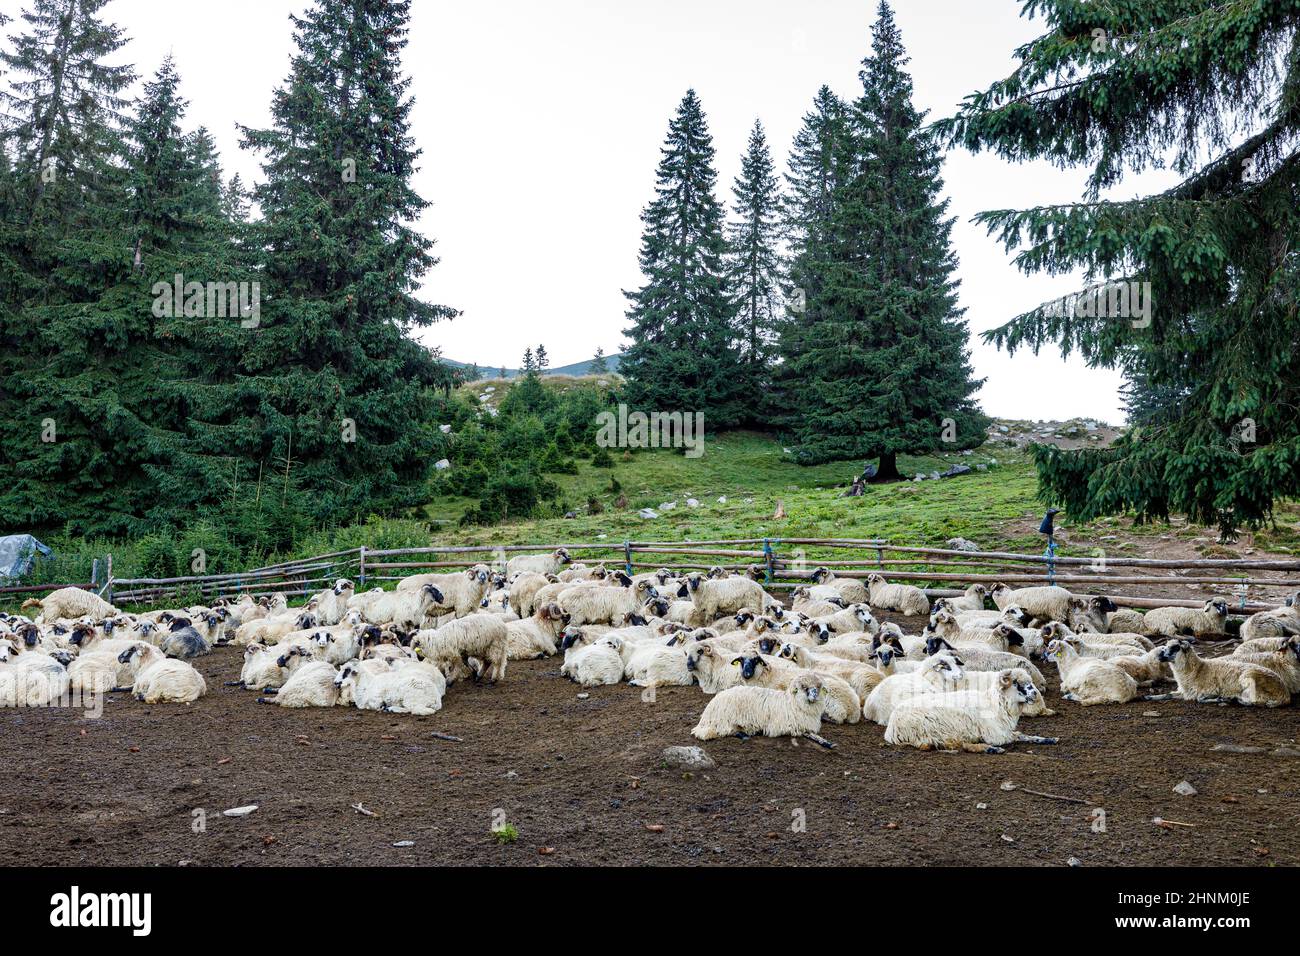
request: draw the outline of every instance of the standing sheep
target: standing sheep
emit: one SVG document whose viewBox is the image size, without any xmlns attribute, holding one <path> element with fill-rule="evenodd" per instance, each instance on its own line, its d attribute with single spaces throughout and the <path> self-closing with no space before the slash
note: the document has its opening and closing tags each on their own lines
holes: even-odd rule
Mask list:
<svg viewBox="0 0 1300 956">
<path fill-rule="evenodd" d="M 717 579 L 709 579 L 698 573 L 693 573 L 687 577 L 687 589 L 701 620 L 708 624 L 720 617 L 735 615 L 745 608 L 762 609 L 773 601 L 760 584 L 748 578 L 739 576 Z"/>
<path fill-rule="evenodd" d="M 434 606 L 426 612 L 426 620 L 450 612 L 457 618 L 464 617 L 477 611 L 485 595 L 490 591 L 492 584 L 492 571 L 487 565 L 478 564 L 462 572 L 414 575 L 401 580 L 396 587 L 396 593 L 411 593 L 418 592 L 431 585 L 439 595 Z"/>
<path fill-rule="evenodd" d="M 85 616 L 103 618 L 120 614 L 115 607 L 92 592 L 81 588 L 65 587 L 53 591 L 42 599 L 29 599 L 22 604 L 23 611 L 34 607 L 40 609 L 40 613 L 36 619 L 36 623 L 51 623 L 60 619 L 73 619 Z"/>
<path fill-rule="evenodd" d="M 434 630 L 420 630 L 411 644 L 428 659 L 442 670 L 449 682 L 474 674 L 476 679 L 494 683 L 504 678 L 507 664 L 509 636 L 506 624 L 494 615 L 476 614 L 449 622 Z M 476 674 L 469 662 L 472 657 L 480 663 L 480 669 Z"/>
<path fill-rule="evenodd" d="M 1206 602 L 1202 609 L 1175 607 L 1163 607 L 1147 611 L 1144 617 L 1144 632 L 1147 636 L 1198 637 L 1224 634 L 1228 613 L 1227 601 L 1221 598 L 1213 598 Z"/>
<path fill-rule="evenodd" d="M 531 616 L 536 608 L 534 600 L 535 596 L 540 589 L 551 583 L 559 583 L 557 578 L 534 572 L 523 572 L 512 580 L 508 592 L 510 606 L 521 619 L 525 619 Z"/>
<path fill-rule="evenodd" d="M 1068 622 L 1070 611 L 1069 601 L 1075 596 L 1067 589 L 1057 586 L 1041 586 L 1013 589 L 1004 584 L 998 583 L 990 590 L 990 595 L 999 610 L 1015 605 L 1025 610 L 1031 617 L 1031 625 L 1034 620 L 1045 623 L 1051 621 Z"/>
<path fill-rule="evenodd" d="M 506 566 L 506 573 L 509 578 L 526 571 L 536 572 L 544 575 L 551 574 L 558 574 L 566 565 L 571 563 L 572 559 L 567 549 L 559 548 L 550 554 L 520 555 L 510 559 Z"/>
<path fill-rule="evenodd" d="M 930 612 L 930 603 L 924 592 L 918 587 L 902 584 L 889 584 L 881 574 L 872 572 L 867 578 L 870 605 L 876 609 L 892 610 L 910 616 L 927 616 Z"/>
</svg>

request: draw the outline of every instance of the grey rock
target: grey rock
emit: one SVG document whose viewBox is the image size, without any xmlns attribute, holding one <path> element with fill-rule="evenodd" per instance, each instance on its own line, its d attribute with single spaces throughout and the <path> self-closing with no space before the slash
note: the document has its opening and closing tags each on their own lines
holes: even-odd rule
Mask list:
<svg viewBox="0 0 1300 956">
<path fill-rule="evenodd" d="M 668 764 L 687 770 L 706 770 L 716 768 L 716 762 L 699 746 L 673 746 L 663 749 L 663 758 Z"/>
</svg>

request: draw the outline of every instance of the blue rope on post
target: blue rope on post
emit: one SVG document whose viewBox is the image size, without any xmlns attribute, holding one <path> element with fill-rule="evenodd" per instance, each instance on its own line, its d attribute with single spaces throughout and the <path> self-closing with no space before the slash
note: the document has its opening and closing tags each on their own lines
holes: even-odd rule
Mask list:
<svg viewBox="0 0 1300 956">
<path fill-rule="evenodd" d="M 1055 581 L 1055 566 L 1056 546 L 1054 536 L 1048 535 L 1048 548 L 1044 555 L 1048 558 L 1047 569 L 1047 577 L 1049 585 L 1054 585 Z"/>
<path fill-rule="evenodd" d="M 632 555 L 630 541 L 624 541 L 625 559 L 625 565 L 626 573 L 631 577 L 633 573 Z"/>
<path fill-rule="evenodd" d="M 770 539 L 765 538 L 763 542 L 763 549 L 765 556 L 766 565 L 765 578 L 765 584 L 769 585 L 773 582 L 774 566 L 774 555 Z"/>
</svg>

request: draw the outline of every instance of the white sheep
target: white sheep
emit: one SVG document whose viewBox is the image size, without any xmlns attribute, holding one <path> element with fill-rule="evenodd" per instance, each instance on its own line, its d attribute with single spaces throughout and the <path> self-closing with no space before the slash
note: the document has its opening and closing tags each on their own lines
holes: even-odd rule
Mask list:
<svg viewBox="0 0 1300 956">
<path fill-rule="evenodd" d="M 1221 598 L 1213 598 L 1206 602 L 1202 609 L 1178 607 L 1162 607 L 1148 611 L 1144 616 L 1144 634 L 1151 636 L 1167 636 L 1171 637 L 1186 636 L 1198 637 L 1224 634 L 1228 615 L 1227 602 Z"/>
<path fill-rule="evenodd" d="M 0 642 L 5 651 L 0 657 L 6 663 L 0 663 L 0 707 L 47 707 L 67 697 L 70 685 L 67 666 L 71 659 L 69 652 L 63 651 L 47 654 L 40 651 L 27 651 L 19 653 L 10 640 Z"/>
<path fill-rule="evenodd" d="M 954 689 L 964 672 L 956 654 L 938 653 L 928 658 L 914 671 L 890 674 L 869 694 L 863 705 L 864 717 L 880 725 L 887 724 L 894 707 L 900 702 L 921 694 L 931 694 Z"/>
<path fill-rule="evenodd" d="M 508 626 L 493 615 L 475 614 L 446 623 L 435 630 L 420 630 L 412 641 L 412 646 L 427 659 L 439 667 L 450 682 L 473 675 L 480 680 L 493 683 L 504 678 L 508 656 Z M 470 664 L 471 657 L 479 663 L 477 674 Z"/>
<path fill-rule="evenodd" d="M 814 583 L 810 590 L 811 597 L 823 597 L 829 594 L 838 597 L 848 603 L 869 603 L 868 589 L 861 580 L 853 578 L 837 578 L 829 568 L 819 567 L 812 572 L 811 577 Z"/>
<path fill-rule="evenodd" d="M 818 735 L 826 701 L 826 692 L 821 678 L 810 672 L 802 672 L 783 690 L 751 686 L 737 686 L 723 690 L 709 701 L 692 733 L 697 739 L 706 740 L 735 735 L 745 737 L 752 735 L 807 737 L 824 746 L 831 746 Z"/>
<path fill-rule="evenodd" d="M 927 616 L 930 612 L 930 603 L 923 590 L 915 586 L 902 584 L 889 584 L 881 574 L 872 572 L 867 578 L 870 605 L 875 609 L 892 610 L 910 616 Z"/>
<path fill-rule="evenodd" d="M 536 608 L 534 599 L 537 592 L 548 584 L 559 583 L 555 577 L 533 572 L 524 572 L 513 578 L 509 586 L 508 597 L 511 607 L 521 619 L 526 619 L 533 614 Z"/>
<path fill-rule="evenodd" d="M 1293 694 L 1300 692 L 1300 638 L 1290 636 L 1279 649 L 1272 651 L 1257 651 L 1235 652 L 1230 659 L 1243 661 L 1265 667 L 1277 674 L 1282 680 L 1289 692 Z"/>
<path fill-rule="evenodd" d="M 1013 604 L 1023 609 L 1031 616 L 1031 624 L 1036 620 L 1042 622 L 1055 621 L 1068 622 L 1070 610 L 1069 602 L 1074 596 L 1068 589 L 1057 586 L 1039 586 L 1013 589 L 1004 584 L 998 583 L 990 590 L 990 595 L 998 609 L 1004 609 Z"/>
<path fill-rule="evenodd" d="M 624 675 L 632 685 L 649 687 L 666 686 L 688 686 L 695 683 L 695 677 L 687 665 L 687 651 L 682 641 L 675 636 L 670 644 L 658 644 L 652 643 L 635 645 L 625 664 Z"/>
<path fill-rule="evenodd" d="M 366 621 L 375 624 L 390 624 L 399 629 L 418 629 L 424 626 L 426 619 L 439 608 L 444 607 L 444 596 L 441 590 L 432 584 L 425 584 L 415 590 L 385 592 L 357 607 Z M 356 600 L 364 594 L 353 598 L 349 603 L 350 609 Z"/>
<path fill-rule="evenodd" d="M 441 709 L 446 683 L 439 684 L 437 668 L 413 662 L 390 661 L 382 668 L 362 667 L 359 662 L 352 662 L 342 667 L 334 680 L 342 698 L 345 692 L 358 709 L 411 714 L 418 716 L 432 715 Z"/>
<path fill-rule="evenodd" d="M 1278 707 L 1290 703 L 1291 695 L 1281 677 L 1274 672 L 1257 664 L 1231 657 L 1205 659 L 1196 654 L 1188 640 L 1174 640 L 1164 645 L 1157 653 L 1158 659 L 1170 665 L 1178 688 L 1178 696 L 1185 700 L 1201 702 L 1217 702 L 1234 699 L 1248 706 Z M 1149 700 L 1169 699 L 1175 695 L 1154 695 Z"/>
<path fill-rule="evenodd" d="M 413 575 L 401 580 L 396 587 L 396 593 L 417 593 L 427 586 L 432 586 L 439 596 L 435 605 L 426 612 L 426 617 L 431 618 L 437 615 L 449 613 L 458 618 L 471 614 L 478 610 L 482 601 L 492 586 L 492 571 L 486 564 L 478 564 L 462 572 L 426 574 Z"/>
<path fill-rule="evenodd" d="M 1145 629 L 1144 616 L 1141 611 L 1131 608 L 1119 608 L 1108 615 L 1106 632 L 1132 633 L 1143 633 Z"/>
<path fill-rule="evenodd" d="M 895 707 L 886 726 L 884 738 L 887 743 L 921 749 L 958 750 L 979 753 L 1002 753 L 1004 746 L 1013 742 L 1040 744 L 1056 744 L 1058 739 L 1024 734 L 1016 729 L 1022 710 L 1039 697 L 1038 689 L 1023 670 L 1014 669 L 1000 672 L 996 684 L 984 691 L 963 691 L 906 701 Z"/>
<path fill-rule="evenodd" d="M 245 622 L 237 628 L 233 642 L 236 646 L 245 646 L 253 643 L 272 644 L 284 636 L 294 632 L 316 627 L 318 622 L 312 613 L 285 612 Z"/>
<path fill-rule="evenodd" d="M 646 598 L 656 596 L 652 586 L 647 581 L 629 588 L 596 586 L 584 584 L 571 586 L 559 594 L 556 600 L 574 626 L 597 623 L 613 623 L 638 610 Z"/>
<path fill-rule="evenodd" d="M 749 649 L 733 659 L 732 664 L 740 668 L 741 682 L 745 684 L 778 688 L 784 688 L 800 675 L 809 672 L 780 657 L 765 656 Z M 818 674 L 822 681 L 826 697 L 826 702 L 823 718 L 834 723 L 857 723 L 861 718 L 862 699 L 843 678 L 824 672 Z"/>
<path fill-rule="evenodd" d="M 708 579 L 697 572 L 687 576 L 687 589 L 700 619 L 707 624 L 724 616 L 735 615 L 745 608 L 762 609 L 774 602 L 759 583 L 745 577 L 737 576 L 719 579 Z"/>
<path fill-rule="evenodd" d="M 1124 669 L 1108 661 L 1096 658 L 1082 657 L 1071 643 L 1063 640 L 1052 640 L 1047 647 L 1047 656 L 1056 662 L 1060 677 L 1063 698 L 1087 706 L 1109 703 L 1126 703 L 1138 696 L 1138 682 Z"/>
<path fill-rule="evenodd" d="M 509 578 L 526 571 L 530 571 L 542 574 L 558 574 L 566 565 L 571 563 L 572 559 L 567 549 L 559 548 L 549 554 L 520 555 L 508 560 L 506 567 L 506 573 Z"/>
<path fill-rule="evenodd" d="M 822 655 L 800 645 L 786 642 L 777 650 L 777 656 L 792 663 L 799 668 L 837 677 L 847 682 L 861 701 L 865 701 L 870 694 L 885 678 L 885 674 L 869 663 L 853 661 L 830 655 Z"/>
<path fill-rule="evenodd" d="M 165 657 L 161 650 L 146 642 L 137 642 L 118 656 L 121 663 L 130 663 L 135 669 L 135 678 L 131 693 L 136 699 L 148 703 L 192 703 L 206 693 L 206 683 L 200 673 L 187 662 Z"/>
<path fill-rule="evenodd" d="M 969 586 L 965 591 L 963 596 L 958 598 L 947 598 L 943 599 L 954 612 L 971 611 L 984 611 L 988 590 L 983 584 L 976 583 Z"/>
<path fill-rule="evenodd" d="M 962 662 L 964 669 L 978 671 L 997 671 L 1020 668 L 1029 673 L 1039 690 L 1043 691 L 1047 686 L 1042 674 L 1036 666 L 1025 658 L 1011 653 L 976 645 L 963 645 L 959 648 L 954 648 L 952 644 L 941 638 L 931 637 L 926 642 L 927 654 L 935 654 L 944 651 L 956 654 Z"/>
<path fill-rule="evenodd" d="M 565 658 L 560 670 L 561 674 L 568 677 L 583 686 L 595 686 L 617 684 L 623 679 L 625 666 L 622 654 L 624 643 L 621 637 L 612 633 L 593 640 L 579 628 L 574 627 L 566 630 L 562 643 L 565 651 Z"/>
<path fill-rule="evenodd" d="M 565 627 L 570 620 L 558 603 L 552 602 L 538 608 L 531 617 L 517 621 L 507 622 L 507 653 L 510 660 L 531 659 L 550 656 L 557 652 L 559 640 Z"/>
<path fill-rule="evenodd" d="M 320 625 L 329 626 L 338 624 L 347 613 L 347 603 L 355 595 L 355 587 L 352 581 L 342 578 L 335 581 L 332 586 L 314 595 L 312 599 L 316 605 L 315 617 Z"/>
<path fill-rule="evenodd" d="M 1244 642 L 1265 638 L 1285 639 L 1292 636 L 1300 635 L 1300 607 L 1293 598 L 1292 603 L 1251 615 L 1243 624 L 1241 630 L 1241 637 Z"/>
<path fill-rule="evenodd" d="M 53 591 L 41 599 L 29 599 L 22 604 L 22 609 L 39 608 L 40 612 L 36 619 L 36 623 L 51 623 L 60 619 L 72 619 L 88 616 L 100 618 L 118 615 L 119 611 L 111 604 L 100 598 L 91 591 L 75 587 L 65 587 Z"/>
<path fill-rule="evenodd" d="M 296 669 L 274 697 L 258 697 L 256 702 L 292 708 L 333 707 L 339 702 L 340 688 L 336 683 L 338 671 L 332 663 L 317 660 L 306 662 Z"/>
</svg>

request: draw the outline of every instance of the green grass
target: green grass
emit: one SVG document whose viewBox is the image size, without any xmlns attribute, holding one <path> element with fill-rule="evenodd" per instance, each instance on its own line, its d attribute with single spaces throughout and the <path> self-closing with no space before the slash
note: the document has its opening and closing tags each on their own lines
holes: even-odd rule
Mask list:
<svg viewBox="0 0 1300 956">
<path fill-rule="evenodd" d="M 614 469 L 602 469 L 580 462 L 578 476 L 551 476 L 563 489 L 564 508 L 578 511 L 577 517 L 528 520 L 487 527 L 459 527 L 456 522 L 472 501 L 444 497 L 428 504 L 428 517 L 443 524 L 437 539 L 448 544 L 547 543 L 640 540 L 672 540 L 747 537 L 880 537 L 920 544 L 940 544 L 954 536 L 968 537 L 985 547 L 1028 546 L 1041 549 L 1040 539 L 1009 533 L 1010 521 L 1035 517 L 1040 508 L 1035 499 L 1037 483 L 1030 462 L 1007 448 L 982 448 L 967 456 L 952 454 L 900 458 L 900 470 L 909 475 L 945 470 L 953 464 L 990 463 L 988 469 L 945 480 L 873 485 L 859 498 L 840 497 L 862 466 L 858 461 L 806 467 L 791 462 L 773 438 L 749 432 L 734 432 L 708 439 L 704 456 L 693 460 L 671 450 L 640 450 L 626 460 L 617 455 Z M 667 501 L 677 501 L 677 507 L 649 520 L 638 517 L 640 508 L 655 508 Z M 611 477 L 618 480 L 629 507 L 621 510 L 614 506 L 620 492 L 611 490 Z M 594 497 L 604 510 L 598 514 L 586 513 L 587 497 Z M 773 519 L 778 501 L 784 506 L 785 519 Z M 695 497 L 701 506 L 688 508 L 686 498 Z"/>
</svg>

